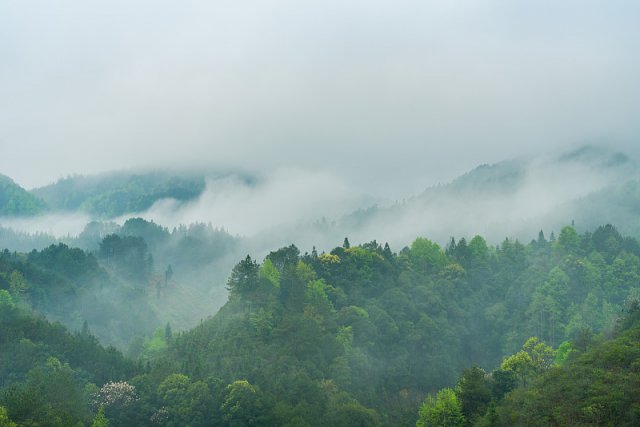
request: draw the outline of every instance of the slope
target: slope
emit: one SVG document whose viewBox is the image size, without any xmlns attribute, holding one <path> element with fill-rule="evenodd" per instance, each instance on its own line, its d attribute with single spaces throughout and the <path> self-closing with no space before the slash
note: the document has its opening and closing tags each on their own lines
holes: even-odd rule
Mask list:
<svg viewBox="0 0 640 427">
<path fill-rule="evenodd" d="M 0 174 L 0 216 L 9 216 L 13 217 L 22 216 L 33 216 L 44 212 L 48 209 L 46 203 L 38 197 L 31 194 L 17 184 L 7 176 Z"/>
</svg>

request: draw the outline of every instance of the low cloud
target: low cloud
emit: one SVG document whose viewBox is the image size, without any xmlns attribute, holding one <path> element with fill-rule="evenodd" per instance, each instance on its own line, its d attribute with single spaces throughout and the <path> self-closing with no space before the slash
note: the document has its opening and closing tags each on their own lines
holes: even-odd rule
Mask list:
<svg viewBox="0 0 640 427">
<path fill-rule="evenodd" d="M 305 171 L 298 169 L 282 169 L 264 176 L 256 182 L 249 182 L 233 175 L 222 179 L 209 180 L 202 195 L 194 202 L 181 204 L 173 200 L 163 200 L 158 202 L 146 212 L 138 213 L 142 217 L 170 227 L 197 222 L 210 222 L 217 227 L 222 227 L 231 233 L 247 237 L 251 237 L 268 231 L 291 227 L 323 217 L 333 218 L 347 213 L 357 208 L 367 199 L 356 193 L 342 180 L 336 175 L 322 171 Z"/>
<path fill-rule="evenodd" d="M 16 218 L 0 218 L 0 226 L 6 228 L 19 232 L 34 234 L 35 233 L 43 233 L 57 238 L 74 237 L 81 233 L 86 225 L 91 219 L 89 215 L 83 213 L 77 212 L 75 213 L 54 213 L 42 215 L 34 217 Z"/>
</svg>

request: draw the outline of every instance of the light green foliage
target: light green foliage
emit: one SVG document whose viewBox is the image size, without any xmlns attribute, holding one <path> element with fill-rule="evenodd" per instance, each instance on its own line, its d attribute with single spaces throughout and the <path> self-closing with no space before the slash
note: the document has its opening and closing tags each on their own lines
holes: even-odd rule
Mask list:
<svg viewBox="0 0 640 427">
<path fill-rule="evenodd" d="M 540 341 L 537 337 L 532 337 L 527 340 L 523 346 L 523 350 L 530 355 L 535 373 L 540 374 L 548 370 L 553 365 L 553 361 L 555 357 L 555 352 L 553 348 Z"/>
<path fill-rule="evenodd" d="M 563 366 L 569 356 L 574 350 L 571 343 L 567 341 L 565 341 L 557 348 L 556 352 L 556 356 L 554 360 L 554 364 L 558 366 Z"/>
<path fill-rule="evenodd" d="M 322 254 L 318 256 L 319 261 L 325 264 L 339 264 L 341 261 L 340 257 L 336 255 L 332 254 Z"/>
<path fill-rule="evenodd" d="M 313 319 L 322 324 L 331 316 L 334 311 L 334 307 L 327 294 L 327 287 L 326 283 L 323 279 L 311 280 L 307 285 L 307 289 L 305 295 L 306 304 L 304 310 L 305 316 Z"/>
<path fill-rule="evenodd" d="M 464 280 L 466 276 L 466 272 L 464 268 L 460 265 L 456 263 L 449 264 L 441 271 L 440 276 L 445 279 L 449 281 L 454 283 L 458 282 L 458 283 Z"/>
<path fill-rule="evenodd" d="M 534 328 L 531 332 L 543 337 L 552 343 L 560 339 L 564 338 L 564 314 L 565 308 L 568 304 L 568 298 L 570 287 L 570 278 L 561 268 L 556 267 L 551 270 L 548 280 L 535 290 L 532 301 L 527 310 L 527 314 L 531 320 L 530 323 Z"/>
<path fill-rule="evenodd" d="M 11 294 L 7 291 L 3 289 L 0 289 L 0 308 L 6 307 L 10 308 L 14 307 L 14 303 Z"/>
<path fill-rule="evenodd" d="M 140 358 L 145 361 L 155 360 L 158 357 L 167 349 L 167 338 L 165 333 L 165 329 L 161 328 L 157 328 L 154 333 L 151 339 L 147 338 L 144 339 L 142 355 L 141 353 Z"/>
<path fill-rule="evenodd" d="M 344 349 L 347 354 L 351 351 L 353 343 L 353 330 L 352 326 L 343 326 L 339 328 L 336 340 L 342 345 Z"/>
<path fill-rule="evenodd" d="M 317 277 L 316 273 L 310 265 L 300 260 L 296 266 L 296 274 L 298 278 L 299 278 L 301 282 L 306 284 L 316 279 Z"/>
<path fill-rule="evenodd" d="M 7 410 L 4 406 L 0 406 L 0 427 L 18 427 L 18 425 L 10 420 L 8 416 Z"/>
<path fill-rule="evenodd" d="M 325 302 L 329 303 L 326 291 L 326 284 L 324 280 L 320 279 L 321 280 L 315 280 L 308 282 L 307 286 L 306 297 L 309 302 L 313 304 L 321 304 Z"/>
<path fill-rule="evenodd" d="M 508 357 L 504 360 L 500 366 L 502 370 L 509 371 L 513 372 L 520 379 L 521 383 L 526 384 L 526 380 L 532 373 L 533 366 L 533 362 L 531 357 L 526 351 L 520 351 Z"/>
<path fill-rule="evenodd" d="M 272 261 L 268 258 L 266 258 L 260 267 L 259 272 L 259 278 L 266 280 L 274 286 L 274 287 L 279 288 L 280 286 L 280 278 L 281 274 L 275 267 Z"/>
<path fill-rule="evenodd" d="M 419 237 L 412 243 L 409 257 L 414 267 L 421 272 L 436 272 L 441 270 L 446 265 L 447 261 L 446 257 L 440 246 L 426 238 Z"/>
<path fill-rule="evenodd" d="M 104 408 L 105 407 L 101 406 L 100 407 L 97 414 L 93 421 L 92 426 L 93 427 L 109 427 L 109 421 L 106 417 L 104 412 Z"/>
<path fill-rule="evenodd" d="M 501 365 L 502 370 L 514 372 L 520 380 L 522 385 L 526 386 L 529 381 L 547 371 L 553 364 L 555 356 L 555 352 L 551 347 L 540 341 L 535 337 L 531 337 L 524 344 L 521 351 L 504 359 Z"/>
<path fill-rule="evenodd" d="M 566 226 L 561 229 L 561 231 L 556 242 L 557 247 L 569 253 L 574 253 L 578 248 L 580 243 L 580 239 L 576 231 L 572 226 Z"/>
<path fill-rule="evenodd" d="M 275 318 L 273 312 L 267 308 L 260 307 L 257 311 L 252 312 L 250 315 L 249 320 L 255 331 L 257 335 L 261 336 L 266 337 L 270 335 L 273 329 L 275 322 Z"/>
<path fill-rule="evenodd" d="M 486 240 L 482 236 L 476 235 L 471 240 L 468 245 L 470 253 L 472 259 L 480 261 L 484 261 L 488 258 L 490 253 Z"/>
<path fill-rule="evenodd" d="M 42 213 L 47 210 L 46 204 L 39 198 L 31 194 L 17 184 L 7 176 L 0 174 L 0 216 L 30 216 Z"/>
<path fill-rule="evenodd" d="M 204 176 L 177 176 L 162 172 L 148 172 L 138 174 L 118 173 L 107 174 L 96 176 L 75 176 L 62 179 L 53 184 L 36 189 L 33 193 L 45 200 L 52 209 L 67 210 L 82 210 L 99 217 L 106 218 L 113 218 L 127 213 L 144 211 L 152 206 L 158 200 L 168 198 L 184 201 L 196 199 L 205 187 Z"/>
<path fill-rule="evenodd" d="M 465 421 L 462 411 L 460 403 L 454 391 L 448 387 L 438 391 L 435 399 L 429 394 L 420 408 L 418 420 L 415 425 L 418 427 L 438 427 L 442 426 L 457 427 L 463 426 Z"/>
</svg>

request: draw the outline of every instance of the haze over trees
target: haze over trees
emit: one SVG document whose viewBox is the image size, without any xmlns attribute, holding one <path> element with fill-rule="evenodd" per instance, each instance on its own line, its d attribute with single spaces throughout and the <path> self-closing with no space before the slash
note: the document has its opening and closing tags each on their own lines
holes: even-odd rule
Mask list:
<svg viewBox="0 0 640 427">
<path fill-rule="evenodd" d="M 162 174 L 102 176 L 98 179 L 70 178 L 47 188 L 43 213 L 54 205 L 88 221 L 79 233 L 60 236 L 1 228 L 0 235 L 8 248 L 0 253 L 0 334 L 5 358 L 17 357 L 0 372 L 0 418 L 7 425 L 195 425 L 372 425 L 598 425 L 613 419 L 618 426 L 637 423 L 634 339 L 640 276 L 640 247 L 632 214 L 638 201 L 632 160 L 608 151 L 585 148 L 554 159 L 548 165 L 518 160 L 480 167 L 444 186 L 432 188 L 402 204 L 360 210 L 336 220 L 325 219 L 247 236 L 235 235 L 203 221 L 172 227 L 138 216 L 107 219 L 136 207 L 173 202 L 173 210 L 196 208 L 211 196 L 198 179 Z M 487 209 L 531 194 L 531 176 L 556 171 L 559 166 L 580 169 L 599 177 L 585 196 L 567 197 L 566 204 L 531 207 L 529 201 L 519 207 L 535 216 L 557 206 L 556 214 L 573 213 L 580 219 L 547 232 L 538 229 L 524 240 L 512 237 L 497 240 L 480 235 L 412 237 L 404 247 L 375 241 L 363 243 L 345 231 L 368 235 L 379 225 L 392 224 L 406 236 L 416 215 L 449 209 L 465 229 L 463 208 L 481 217 L 494 217 Z M 272 246 L 299 232 L 305 243 L 317 236 L 319 243 L 306 253 L 293 244 Z M 626 236 L 613 225 L 588 226 L 608 214 L 621 220 Z M 13 184 L 6 193 L 16 200 L 41 200 Z M 331 239 L 342 244 L 327 252 L 324 242 Z M 29 220 L 36 211 L 27 209 L 17 220 Z M 605 200 L 607 214 L 594 212 Z M 179 195 L 167 202 L 165 190 Z M 89 214 L 94 205 L 106 215 Z M 61 198 L 67 190 L 72 197 L 65 203 Z M 506 206 L 507 217 L 516 211 Z M 39 206 L 21 202 L 14 206 Z"/>
<path fill-rule="evenodd" d="M 640 263 L 640 246 L 634 238 L 623 236 L 611 224 L 581 235 L 567 225 L 551 241 L 542 233 L 526 245 L 510 238 L 493 247 L 482 237 L 452 239 L 445 248 L 422 236 L 398 252 L 375 241 L 355 246 L 349 239 L 329 252 L 301 254 L 294 244 L 271 252 L 260 264 L 249 255 L 241 258 L 228 277 L 229 300 L 219 312 L 191 330 L 175 334 L 169 324 L 145 340 L 132 340 L 127 352 L 140 362 L 127 361 L 115 348 L 106 350 L 122 368 L 104 368 L 101 349 L 86 323 L 75 335 L 40 318 L 34 311 L 46 310 L 50 289 L 35 279 L 54 273 L 65 289 L 78 291 L 89 278 L 109 288 L 112 277 L 127 276 L 103 258 L 61 245 L 27 255 L 4 252 L 1 267 L 3 349 L 10 354 L 38 350 L 39 358 L 21 357 L 4 369 L 0 402 L 11 422 L 29 424 L 45 418 L 55 420 L 51 425 L 108 420 L 111 425 L 284 425 L 288 423 L 314 425 L 542 425 L 550 419 L 567 426 L 573 421 L 616 419 L 619 425 L 633 425 L 636 389 L 632 381 L 623 396 L 617 395 L 618 382 L 631 377 L 638 355 L 635 334 Z M 550 399 L 536 390 L 543 381 L 557 381 L 558 375 L 564 380 L 553 387 L 577 387 L 568 405 L 582 405 L 578 412 L 547 412 Z M 137 314 L 153 307 L 154 288 L 133 286 Z M 601 382 L 603 387 L 584 389 L 568 370 L 573 367 Z M 52 397 L 47 390 L 47 380 L 62 384 L 66 393 Z M 30 401 L 46 402 L 47 412 L 36 412 Z M 612 357 L 621 367 L 597 361 L 602 357 Z M 147 227 L 144 222 L 134 221 L 127 227 Z M 596 348 L 618 355 L 595 355 Z M 614 371 L 600 375 L 598 365 Z M 74 381 L 83 368 L 90 374 Z M 59 339 L 67 350 L 60 354 Z"/>
</svg>

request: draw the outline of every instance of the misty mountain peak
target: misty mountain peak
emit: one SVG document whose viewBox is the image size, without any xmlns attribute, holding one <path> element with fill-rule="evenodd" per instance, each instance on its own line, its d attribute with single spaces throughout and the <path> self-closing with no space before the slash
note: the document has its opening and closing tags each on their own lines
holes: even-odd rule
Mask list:
<svg viewBox="0 0 640 427">
<path fill-rule="evenodd" d="M 631 165 L 632 161 L 626 154 L 602 146 L 586 145 L 575 150 L 564 153 L 558 157 L 558 163 L 580 163 L 594 167 L 606 169 L 609 168 L 616 168 Z"/>
</svg>

